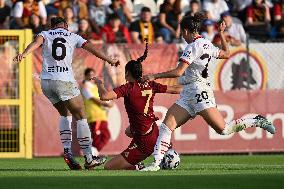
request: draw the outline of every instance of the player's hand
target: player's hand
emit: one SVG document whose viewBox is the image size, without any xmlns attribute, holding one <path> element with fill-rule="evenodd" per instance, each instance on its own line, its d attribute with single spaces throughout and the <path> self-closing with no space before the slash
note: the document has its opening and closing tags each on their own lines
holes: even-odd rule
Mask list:
<svg viewBox="0 0 284 189">
<path fill-rule="evenodd" d="M 22 54 L 20 53 L 16 55 L 13 59 L 14 62 L 17 63 L 21 62 L 22 59 L 26 57 Z"/>
<path fill-rule="evenodd" d="M 145 82 L 150 81 L 154 81 L 155 79 L 154 75 L 152 74 L 147 75 L 143 76 L 142 81 Z"/>
<path fill-rule="evenodd" d="M 223 33 L 225 31 L 226 27 L 226 25 L 224 21 L 222 21 L 219 26 L 219 29 L 218 29 L 220 33 Z"/>
<path fill-rule="evenodd" d="M 89 80 L 92 80 L 96 83 L 94 84 L 100 85 L 98 84 L 103 84 L 103 81 L 97 77 L 94 77 Z"/>
</svg>

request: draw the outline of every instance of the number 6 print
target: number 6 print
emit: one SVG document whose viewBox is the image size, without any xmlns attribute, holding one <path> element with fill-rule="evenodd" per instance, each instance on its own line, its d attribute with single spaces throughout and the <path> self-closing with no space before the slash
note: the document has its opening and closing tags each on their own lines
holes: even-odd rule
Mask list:
<svg viewBox="0 0 284 189">
<path fill-rule="evenodd" d="M 65 42 L 66 44 L 66 40 L 63 38 L 56 38 L 53 40 L 52 47 L 52 56 L 55 60 L 59 61 L 64 59 L 66 55 L 66 48 L 64 44 Z M 57 55 L 56 50 L 58 49 L 56 48 L 61 48 L 62 50 L 62 51 L 61 55 Z"/>
</svg>

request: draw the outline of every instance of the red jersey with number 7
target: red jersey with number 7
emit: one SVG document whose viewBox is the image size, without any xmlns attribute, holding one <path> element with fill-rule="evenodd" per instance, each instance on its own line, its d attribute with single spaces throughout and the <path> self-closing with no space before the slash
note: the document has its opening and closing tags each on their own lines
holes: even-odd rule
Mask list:
<svg viewBox="0 0 284 189">
<path fill-rule="evenodd" d="M 165 93 L 167 89 L 167 86 L 158 83 L 153 81 L 149 82 L 142 83 L 134 82 L 129 82 L 114 89 L 114 92 L 117 94 L 117 98 L 124 97 L 124 102 L 125 108 L 127 112 L 129 120 L 131 132 L 137 134 L 145 134 L 150 128 L 154 121 L 158 120 L 157 119 L 154 114 L 153 106 L 154 98 L 156 93 Z"/>
</svg>

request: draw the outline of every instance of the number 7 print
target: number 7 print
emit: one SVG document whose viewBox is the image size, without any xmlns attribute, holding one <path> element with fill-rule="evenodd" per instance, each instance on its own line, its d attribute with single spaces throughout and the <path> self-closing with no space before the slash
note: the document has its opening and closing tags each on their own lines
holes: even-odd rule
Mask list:
<svg viewBox="0 0 284 189">
<path fill-rule="evenodd" d="M 148 114 L 149 104 L 150 100 L 152 96 L 153 95 L 152 90 L 143 90 L 142 92 L 141 90 L 142 96 L 147 96 L 147 101 L 145 105 L 144 112 L 144 114 Z"/>
</svg>

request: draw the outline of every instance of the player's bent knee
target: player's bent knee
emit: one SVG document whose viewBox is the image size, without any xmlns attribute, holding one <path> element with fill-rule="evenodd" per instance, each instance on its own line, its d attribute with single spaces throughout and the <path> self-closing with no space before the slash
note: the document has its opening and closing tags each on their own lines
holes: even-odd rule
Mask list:
<svg viewBox="0 0 284 189">
<path fill-rule="evenodd" d="M 112 166 L 110 161 L 106 162 L 104 165 L 104 169 L 107 170 L 114 170 L 114 167 Z"/>
<path fill-rule="evenodd" d="M 73 115 L 76 120 L 80 120 L 85 118 L 85 114 L 83 108 L 79 107 L 77 108 L 73 108 L 75 109 L 70 110 L 71 114 Z"/>
</svg>

